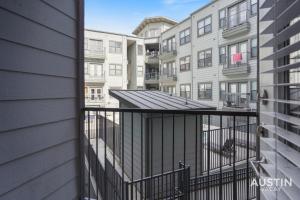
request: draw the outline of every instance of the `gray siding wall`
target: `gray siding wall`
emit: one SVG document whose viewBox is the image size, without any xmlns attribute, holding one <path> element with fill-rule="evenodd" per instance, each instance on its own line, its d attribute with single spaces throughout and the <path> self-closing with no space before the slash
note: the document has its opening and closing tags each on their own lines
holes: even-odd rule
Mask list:
<svg viewBox="0 0 300 200">
<path fill-rule="evenodd" d="M 0 93 L 0 199 L 10 200 L 25 199 L 73 199 L 78 198 L 79 174 L 78 164 L 79 160 L 78 152 L 79 138 L 78 114 L 77 67 L 77 32 L 77 0 L 0 0 L 0 7 Z"/>
</svg>

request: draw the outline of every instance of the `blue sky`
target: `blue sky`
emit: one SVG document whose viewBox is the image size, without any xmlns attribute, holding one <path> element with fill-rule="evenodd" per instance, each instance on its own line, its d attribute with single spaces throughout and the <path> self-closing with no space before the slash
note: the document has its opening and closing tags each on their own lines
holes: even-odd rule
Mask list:
<svg viewBox="0 0 300 200">
<path fill-rule="evenodd" d="M 85 0 L 85 27 L 87 28 L 100 30 L 105 31 L 121 33 L 130 34 L 134 29 L 145 17 L 158 16 L 165 16 L 175 20 L 180 21 L 189 16 L 190 13 L 196 10 L 207 3 L 212 0 Z"/>
</svg>

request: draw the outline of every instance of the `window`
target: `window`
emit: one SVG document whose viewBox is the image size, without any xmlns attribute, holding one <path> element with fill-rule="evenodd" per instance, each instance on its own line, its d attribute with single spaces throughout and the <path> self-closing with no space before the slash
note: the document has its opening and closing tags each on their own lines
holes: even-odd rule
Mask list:
<svg viewBox="0 0 300 200">
<path fill-rule="evenodd" d="M 226 84 L 227 83 L 224 82 L 220 83 L 220 91 L 219 96 L 220 100 L 223 100 L 223 102 L 226 98 Z"/>
<path fill-rule="evenodd" d="M 90 75 L 88 76 L 96 77 L 96 76 L 100 77 L 104 75 L 103 72 L 104 74 L 103 69 L 103 64 L 93 63 L 89 63 L 88 66 L 88 72 L 86 72 Z"/>
<path fill-rule="evenodd" d="M 103 42 L 102 40 L 90 39 L 85 39 L 85 49 L 91 51 L 95 52 L 99 52 L 103 51 Z"/>
<path fill-rule="evenodd" d="M 114 64 L 110 64 L 109 67 L 109 75 L 112 76 L 121 76 L 122 74 L 122 65 Z"/>
<path fill-rule="evenodd" d="M 161 31 L 160 29 L 151 29 L 150 28 L 148 37 L 156 37 L 160 35 Z"/>
<path fill-rule="evenodd" d="M 190 28 L 188 28 L 180 32 L 180 45 L 183 45 L 190 42 Z"/>
<path fill-rule="evenodd" d="M 212 49 L 207 49 L 209 50 L 206 50 L 198 52 L 198 68 L 211 67 L 212 65 Z"/>
<path fill-rule="evenodd" d="M 229 55 L 228 61 L 229 59 L 229 63 L 228 67 L 230 68 L 233 67 L 237 67 L 240 65 L 247 64 L 248 60 L 247 45 L 247 41 L 245 42 L 243 42 L 231 45 L 228 48 L 229 53 L 228 57 Z"/>
<path fill-rule="evenodd" d="M 219 28 L 224 28 L 226 24 L 226 11 L 227 10 L 223 9 L 219 11 Z"/>
<path fill-rule="evenodd" d="M 176 43 L 175 36 L 172 37 L 168 39 L 164 40 L 163 41 L 163 52 L 168 52 L 175 51 L 176 49 Z"/>
<path fill-rule="evenodd" d="M 251 101 L 256 101 L 257 99 L 257 82 L 256 81 L 252 81 L 251 84 L 251 95 L 250 93 L 251 97 Z"/>
<path fill-rule="evenodd" d="M 109 41 L 109 52 L 112 53 L 120 53 L 118 54 L 122 53 L 122 42 L 113 41 Z"/>
<path fill-rule="evenodd" d="M 90 93 L 89 98 L 92 100 L 98 100 L 102 98 L 103 97 L 102 92 L 102 88 L 90 88 Z"/>
<path fill-rule="evenodd" d="M 173 76 L 177 75 L 176 74 L 176 68 L 175 61 L 171 61 L 173 62 L 168 62 L 163 64 L 162 74 L 170 77 Z"/>
<path fill-rule="evenodd" d="M 167 93 L 171 95 L 175 95 L 176 93 L 176 87 L 174 86 L 163 86 L 163 92 Z"/>
<path fill-rule="evenodd" d="M 251 0 L 250 11 L 251 9 L 251 15 L 256 15 L 257 13 L 257 0 Z"/>
<path fill-rule="evenodd" d="M 212 83 L 198 83 L 198 99 L 212 99 Z"/>
<path fill-rule="evenodd" d="M 187 57 L 180 58 L 180 71 L 189 71 L 190 69 L 190 56 L 185 56 Z"/>
<path fill-rule="evenodd" d="M 189 84 L 181 84 L 180 87 L 180 96 L 186 98 L 191 98 L 191 85 Z"/>
<path fill-rule="evenodd" d="M 137 46 L 138 48 L 138 55 L 143 55 L 143 45 L 139 45 Z"/>
<path fill-rule="evenodd" d="M 257 57 L 257 39 L 255 38 L 256 39 L 251 39 L 251 56 L 252 58 Z"/>
<path fill-rule="evenodd" d="M 219 64 L 226 64 L 226 47 L 220 47 L 219 50 Z"/>
<path fill-rule="evenodd" d="M 234 6 L 230 7 L 228 10 L 228 24 L 229 28 L 231 28 L 237 26 L 246 22 L 247 20 L 247 1 L 242 1 L 244 2 L 239 3 Z"/>
<path fill-rule="evenodd" d="M 211 16 L 207 17 L 206 18 L 199 21 L 198 22 L 198 37 L 209 33 L 212 31 L 212 23 Z"/>
<path fill-rule="evenodd" d="M 143 66 L 137 66 L 137 76 L 139 77 L 143 77 Z"/>
</svg>

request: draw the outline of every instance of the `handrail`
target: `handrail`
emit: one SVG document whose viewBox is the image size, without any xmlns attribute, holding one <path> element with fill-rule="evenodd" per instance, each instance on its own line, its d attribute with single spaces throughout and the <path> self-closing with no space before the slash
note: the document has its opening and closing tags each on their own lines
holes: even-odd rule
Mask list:
<svg viewBox="0 0 300 200">
<path fill-rule="evenodd" d="M 118 112 L 128 112 L 147 113 L 157 113 L 176 114 L 189 114 L 208 115 L 227 116 L 242 116 L 257 117 L 259 113 L 252 111 L 231 111 L 215 110 L 211 110 L 207 109 L 203 110 L 175 110 L 169 109 L 171 110 L 161 109 L 150 109 L 130 108 L 108 108 L 90 107 L 86 107 L 81 110 L 83 111 L 99 111 Z"/>
<path fill-rule="evenodd" d="M 256 175 L 256 177 L 258 177 L 259 179 L 260 175 L 260 174 L 256 166 L 254 165 L 257 164 L 264 163 L 265 162 L 265 158 L 263 157 L 262 156 L 261 160 L 258 161 L 252 160 L 249 161 L 251 166 L 253 169 Z"/>
</svg>

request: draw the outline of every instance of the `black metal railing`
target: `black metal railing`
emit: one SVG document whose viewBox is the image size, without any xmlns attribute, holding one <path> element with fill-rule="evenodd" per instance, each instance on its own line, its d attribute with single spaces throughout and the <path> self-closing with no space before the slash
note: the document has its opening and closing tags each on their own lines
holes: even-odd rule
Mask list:
<svg viewBox="0 0 300 200">
<path fill-rule="evenodd" d="M 122 200 L 153 199 L 222 199 L 247 199 L 256 195 L 249 183 L 253 176 L 249 161 L 255 158 L 255 129 L 256 112 L 243 112 L 187 110 L 156 110 L 134 109 L 100 108 L 85 108 L 83 112 L 85 120 L 84 125 L 84 162 L 83 179 L 85 184 L 84 197 L 109 200 L 114 199 Z M 240 125 L 241 120 L 244 124 Z"/>
</svg>

